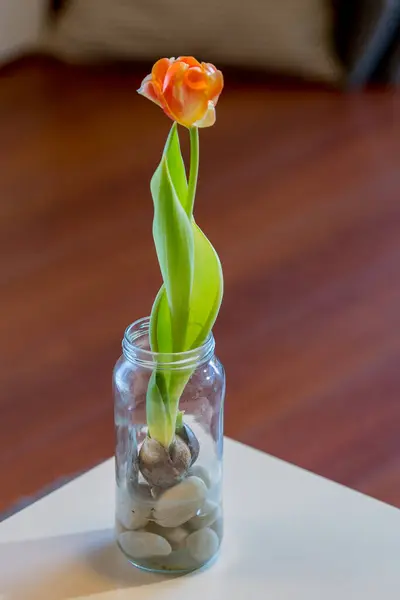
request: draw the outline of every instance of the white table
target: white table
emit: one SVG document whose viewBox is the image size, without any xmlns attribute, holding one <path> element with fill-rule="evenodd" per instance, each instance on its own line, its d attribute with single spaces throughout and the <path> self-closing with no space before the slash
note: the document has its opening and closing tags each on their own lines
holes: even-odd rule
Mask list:
<svg viewBox="0 0 400 600">
<path fill-rule="evenodd" d="M 225 499 L 226 535 L 219 561 L 207 571 L 178 578 L 164 578 L 143 573 L 130 566 L 120 554 L 113 544 L 114 467 L 111 459 L 0 524 L 0 600 L 136 600 L 198 600 L 206 598 L 215 600 L 400 600 L 400 511 L 249 448 L 228 440 L 225 449 Z"/>
</svg>

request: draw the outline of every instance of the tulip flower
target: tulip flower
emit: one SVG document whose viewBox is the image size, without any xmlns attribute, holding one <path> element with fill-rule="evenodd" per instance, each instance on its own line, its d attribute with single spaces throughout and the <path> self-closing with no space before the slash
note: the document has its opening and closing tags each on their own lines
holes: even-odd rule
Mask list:
<svg viewBox="0 0 400 600">
<path fill-rule="evenodd" d="M 209 63 L 200 63 L 192 57 L 181 57 L 175 60 L 164 58 L 156 62 L 150 75 L 145 78 L 138 92 L 159 105 L 174 122 L 167 140 L 161 161 L 151 181 L 151 189 L 154 205 L 153 235 L 163 283 L 154 302 L 150 319 L 150 344 L 152 352 L 164 355 L 196 349 L 205 342 L 218 315 L 223 293 L 223 278 L 221 265 L 217 254 L 210 242 L 194 221 L 193 210 L 197 184 L 199 161 L 199 128 L 213 125 L 215 121 L 215 106 L 223 87 L 223 74 Z M 182 414 L 179 410 L 180 397 L 192 373 L 188 368 L 169 372 L 158 368 L 152 375 L 147 389 L 146 406 L 147 423 L 150 436 L 166 448 L 172 443 L 177 428 L 182 420 Z M 190 137 L 190 167 L 188 180 L 180 148 L 177 123 L 188 128 Z"/>
<path fill-rule="evenodd" d="M 215 107 L 223 87 L 223 77 L 221 71 L 217 70 L 215 66 L 209 63 L 199 62 L 194 57 L 180 57 L 176 59 L 162 58 L 155 63 L 151 73 L 144 79 L 138 92 L 160 106 L 171 119 L 186 127 L 209 127 L 215 123 Z"/>
</svg>

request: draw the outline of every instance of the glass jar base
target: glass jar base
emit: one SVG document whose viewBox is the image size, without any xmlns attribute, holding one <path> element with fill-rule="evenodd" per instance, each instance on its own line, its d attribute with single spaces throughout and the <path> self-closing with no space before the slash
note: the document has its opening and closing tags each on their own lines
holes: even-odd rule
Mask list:
<svg viewBox="0 0 400 600">
<path fill-rule="evenodd" d="M 163 575 L 179 576 L 191 573 L 195 571 L 199 572 L 208 569 L 219 559 L 220 550 L 206 562 L 201 564 L 188 560 L 187 553 L 181 554 L 181 557 L 177 556 L 179 552 L 173 552 L 169 557 L 157 557 L 146 559 L 136 559 L 128 555 L 117 540 L 116 543 L 119 549 L 130 564 L 136 568 L 144 572 Z M 187 566 L 184 566 L 183 562 L 187 562 Z"/>
</svg>

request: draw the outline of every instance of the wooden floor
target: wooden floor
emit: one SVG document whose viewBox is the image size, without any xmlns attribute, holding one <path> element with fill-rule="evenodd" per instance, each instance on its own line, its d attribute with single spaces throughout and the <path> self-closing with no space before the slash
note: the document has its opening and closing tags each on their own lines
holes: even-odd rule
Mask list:
<svg viewBox="0 0 400 600">
<path fill-rule="evenodd" d="M 226 434 L 349 486 L 400 506 L 400 93 L 380 92 L 345 96 L 331 91 L 230 78 L 219 105 L 216 127 L 201 133 L 201 176 L 196 208 L 197 220 L 218 249 L 223 262 L 226 282 L 225 299 L 215 331 L 218 352 L 227 369 Z M 152 206 L 148 183 L 159 157 L 170 124 L 157 108 L 135 94 L 144 70 L 90 70 L 31 59 L 7 68 L 0 75 L 0 445 L 0 511 L 55 480 L 90 467 L 113 453 L 111 373 L 125 325 L 148 313 L 160 281 L 151 235 Z"/>
</svg>

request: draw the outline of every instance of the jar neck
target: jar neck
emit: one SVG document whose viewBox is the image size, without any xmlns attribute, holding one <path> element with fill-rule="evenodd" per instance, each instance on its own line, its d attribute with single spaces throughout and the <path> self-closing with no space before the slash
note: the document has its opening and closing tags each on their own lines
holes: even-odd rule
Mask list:
<svg viewBox="0 0 400 600">
<path fill-rule="evenodd" d="M 133 363 L 152 370 L 179 370 L 194 369 L 210 360 L 214 354 L 215 345 L 215 341 L 211 332 L 204 344 L 194 349 L 183 352 L 165 353 L 152 352 L 150 348 L 149 333 L 150 319 L 147 317 L 136 321 L 129 326 L 125 331 L 122 343 L 123 354 L 125 359 Z"/>
</svg>

